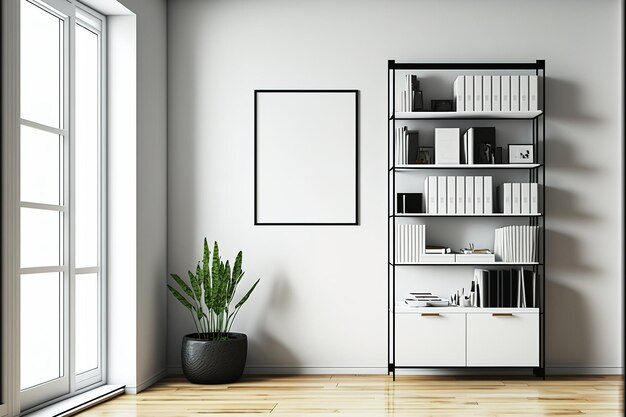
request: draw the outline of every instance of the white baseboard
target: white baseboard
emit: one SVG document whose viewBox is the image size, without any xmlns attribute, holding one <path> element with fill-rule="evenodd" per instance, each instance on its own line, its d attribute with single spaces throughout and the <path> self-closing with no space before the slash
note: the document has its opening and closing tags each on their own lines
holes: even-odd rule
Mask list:
<svg viewBox="0 0 626 417">
<path fill-rule="evenodd" d="M 126 386 L 125 390 L 126 394 L 136 394 L 140 392 L 154 384 L 165 377 L 170 374 L 169 369 L 163 369 L 156 374 L 136 386 Z"/>
<path fill-rule="evenodd" d="M 624 375 L 624 367 L 546 367 L 546 375 Z"/>
<path fill-rule="evenodd" d="M 259 374 L 262 375 L 272 375 L 307 374 L 311 375 L 320 374 L 344 374 L 367 375 L 383 375 L 387 374 L 387 367 L 306 367 L 286 366 L 282 367 L 260 366 L 251 366 L 245 368 L 244 374 L 249 375 Z M 528 368 L 518 369 L 512 368 L 504 370 L 491 370 L 487 368 L 474 369 L 470 368 L 459 368 L 454 370 L 448 369 L 397 369 L 396 375 L 491 375 L 532 375 L 532 371 Z M 546 375 L 624 375 L 624 367 L 546 367 Z M 174 375 L 178 376 L 182 375 L 182 368 L 173 366 L 168 368 L 168 375 Z"/>
<path fill-rule="evenodd" d="M 245 368 L 244 374 L 249 375 L 286 375 L 307 374 L 311 375 L 320 374 L 341 374 L 378 375 L 387 373 L 387 367 L 318 367 L 296 366 L 284 366 L 280 367 L 272 366 L 250 366 Z M 182 375 L 182 367 L 173 366 L 168 368 L 169 375 Z"/>
</svg>

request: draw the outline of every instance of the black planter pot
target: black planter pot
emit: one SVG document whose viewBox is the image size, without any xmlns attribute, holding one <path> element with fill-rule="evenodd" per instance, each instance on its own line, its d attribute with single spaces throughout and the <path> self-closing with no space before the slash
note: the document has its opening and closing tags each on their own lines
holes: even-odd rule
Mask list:
<svg viewBox="0 0 626 417">
<path fill-rule="evenodd" d="M 233 382 L 239 379 L 243 373 L 247 355 L 247 335 L 239 333 L 228 333 L 228 340 L 210 340 L 199 338 L 198 333 L 184 335 L 182 346 L 182 367 L 184 375 L 190 382 L 200 384 L 219 384 Z"/>
</svg>

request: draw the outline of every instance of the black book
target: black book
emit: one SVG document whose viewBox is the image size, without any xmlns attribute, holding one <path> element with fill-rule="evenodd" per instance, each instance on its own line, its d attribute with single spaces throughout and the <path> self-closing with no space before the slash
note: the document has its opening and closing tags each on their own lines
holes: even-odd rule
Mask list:
<svg viewBox="0 0 626 417">
<path fill-rule="evenodd" d="M 407 157 L 408 155 L 408 164 L 417 164 L 418 160 L 418 153 L 419 141 L 418 139 L 419 135 L 417 130 L 407 130 L 408 148 Z"/>
<path fill-rule="evenodd" d="M 516 270 L 508 270 L 511 280 L 511 307 L 519 307 L 518 302 L 518 296 L 519 282 L 518 271 Z"/>
<path fill-rule="evenodd" d="M 473 160 L 474 164 L 495 164 L 496 141 L 495 136 L 495 127 L 473 127 Z"/>
<path fill-rule="evenodd" d="M 489 302 L 489 291 L 490 287 L 489 282 L 489 271 L 487 270 L 482 270 L 482 279 L 480 284 L 479 282 L 479 287 L 482 286 L 482 297 L 480 306 L 483 307 L 490 307 Z"/>
<path fill-rule="evenodd" d="M 410 93 L 411 101 L 412 106 L 411 111 L 418 111 L 423 110 L 423 99 L 422 92 L 420 89 L 420 84 L 418 78 L 417 80 L 417 75 L 411 75 L 411 86 L 412 88 Z"/>
<path fill-rule="evenodd" d="M 397 193 L 397 206 L 396 204 L 397 213 L 401 214 L 416 213 L 421 213 L 423 206 L 423 193 Z"/>
<path fill-rule="evenodd" d="M 488 270 L 489 278 L 489 307 L 498 307 L 498 290 L 499 290 L 498 286 L 497 271 L 493 270 Z"/>
<path fill-rule="evenodd" d="M 535 287 L 536 275 L 533 271 L 527 270 L 523 270 L 523 278 L 525 299 L 527 308 L 532 308 L 536 306 L 535 301 Z"/>
<path fill-rule="evenodd" d="M 502 270 L 503 299 L 503 303 L 502 307 L 513 307 L 512 291 L 511 284 L 511 275 L 510 270 Z"/>
</svg>

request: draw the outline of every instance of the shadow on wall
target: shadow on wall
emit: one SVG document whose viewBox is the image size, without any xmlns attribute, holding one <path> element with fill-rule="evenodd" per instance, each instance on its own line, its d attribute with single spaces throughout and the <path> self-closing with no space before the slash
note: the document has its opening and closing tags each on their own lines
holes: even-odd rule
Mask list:
<svg viewBox="0 0 626 417">
<path fill-rule="evenodd" d="M 278 331 L 273 325 L 275 316 L 284 316 L 289 315 L 292 308 L 291 304 L 292 296 L 288 278 L 283 273 L 279 273 L 272 279 L 272 288 L 265 307 L 260 310 L 266 313 L 257 321 L 257 330 L 253 338 L 249 338 L 249 343 L 247 372 L 254 374 L 254 367 L 272 367 L 271 363 L 291 366 L 295 367 L 299 366 L 299 362 L 294 353 L 273 336 Z"/>
<path fill-rule="evenodd" d="M 586 294 L 581 294 L 574 289 L 561 283 L 548 280 L 546 284 L 546 292 L 552 300 L 546 304 L 546 358 L 547 366 L 565 366 L 578 363 L 592 363 L 594 356 L 594 338 L 591 333 L 593 328 L 592 317 L 593 308 L 590 302 L 590 297 Z"/>
<path fill-rule="evenodd" d="M 605 122 L 602 118 L 586 113 L 582 110 L 583 106 L 581 105 L 584 101 L 584 96 L 579 83 L 575 83 L 561 78 L 553 78 L 548 76 L 546 79 L 546 95 L 549 99 L 546 104 L 546 116 L 549 122 L 554 121 L 569 123 L 590 125 Z M 547 143 L 551 142 L 553 138 L 550 137 Z M 549 73 L 549 66 L 547 71 Z"/>
</svg>

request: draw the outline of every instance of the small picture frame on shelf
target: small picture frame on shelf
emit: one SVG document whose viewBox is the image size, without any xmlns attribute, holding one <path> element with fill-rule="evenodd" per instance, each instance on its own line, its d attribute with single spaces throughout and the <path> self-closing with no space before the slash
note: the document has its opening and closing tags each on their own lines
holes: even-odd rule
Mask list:
<svg viewBox="0 0 626 417">
<path fill-rule="evenodd" d="M 417 160 L 416 164 L 434 164 L 434 147 L 419 147 L 418 150 Z"/>
<path fill-rule="evenodd" d="M 534 163 L 534 148 L 532 144 L 509 144 L 508 146 L 509 164 L 530 164 Z"/>
</svg>

